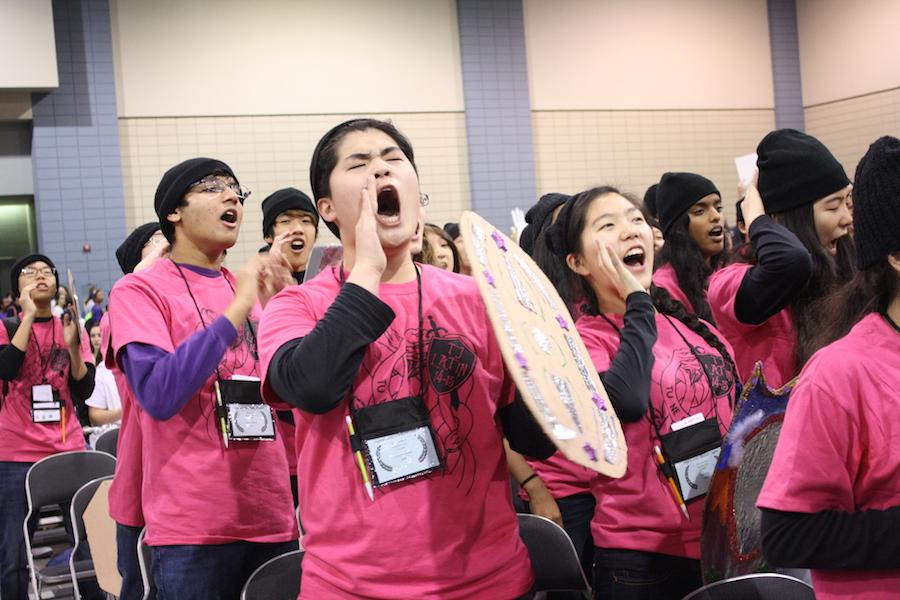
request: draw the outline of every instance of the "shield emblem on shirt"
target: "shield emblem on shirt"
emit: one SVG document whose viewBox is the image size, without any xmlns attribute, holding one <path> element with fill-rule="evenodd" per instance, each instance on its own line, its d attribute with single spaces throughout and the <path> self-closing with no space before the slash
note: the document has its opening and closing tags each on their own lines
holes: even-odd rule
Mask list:
<svg viewBox="0 0 900 600">
<path fill-rule="evenodd" d="M 475 354 L 462 339 L 454 337 L 432 339 L 428 355 L 428 370 L 432 388 L 439 394 L 451 393 L 457 390 L 467 381 L 474 371 L 476 360 Z"/>
</svg>

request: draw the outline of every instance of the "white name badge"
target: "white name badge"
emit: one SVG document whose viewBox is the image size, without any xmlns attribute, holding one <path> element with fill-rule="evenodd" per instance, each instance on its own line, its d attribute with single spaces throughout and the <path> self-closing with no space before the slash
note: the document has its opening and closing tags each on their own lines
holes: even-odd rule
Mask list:
<svg viewBox="0 0 900 600">
<path fill-rule="evenodd" d="M 378 485 L 382 485 L 416 476 L 440 467 L 441 462 L 435 447 L 430 429 L 425 426 L 371 439 L 364 441 Z"/>
<path fill-rule="evenodd" d="M 33 422 L 38 423 L 56 423 L 61 421 L 61 410 L 58 408 L 54 409 L 45 409 L 39 410 L 37 409 L 33 410 Z"/>
<path fill-rule="evenodd" d="M 35 403 L 52 403 L 57 404 L 53 394 L 53 389 L 51 385 L 47 384 L 43 384 L 41 385 L 36 385 L 32 386 L 32 401 Z"/>
<path fill-rule="evenodd" d="M 229 438 L 233 440 L 275 440 L 275 431 L 271 408 L 265 404 L 250 404 L 230 403 L 226 405 L 230 430 Z"/>
<path fill-rule="evenodd" d="M 673 464 L 677 474 L 677 479 L 683 499 L 687 501 L 707 493 L 715 468 L 721 448 L 717 447 L 698 455 Z"/>
<path fill-rule="evenodd" d="M 32 394 L 31 405 L 32 419 L 34 423 L 56 423 L 61 421 L 61 411 L 62 405 L 55 395 L 53 387 L 50 384 L 32 385 Z"/>
<path fill-rule="evenodd" d="M 704 421 L 704 417 L 703 413 L 697 413 L 679 421 L 673 422 L 671 426 L 672 431 L 677 431 L 696 424 L 700 423 Z"/>
</svg>

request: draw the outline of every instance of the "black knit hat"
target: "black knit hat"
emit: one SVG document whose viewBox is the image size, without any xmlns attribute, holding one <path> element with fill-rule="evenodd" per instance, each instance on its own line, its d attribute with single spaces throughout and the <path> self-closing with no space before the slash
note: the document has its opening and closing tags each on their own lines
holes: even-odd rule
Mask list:
<svg viewBox="0 0 900 600">
<path fill-rule="evenodd" d="M 660 222 L 664 235 L 667 234 L 676 221 L 692 206 L 704 197 L 711 194 L 722 196 L 712 181 L 698 174 L 682 172 L 668 172 L 663 175 L 656 191 L 656 201 Z"/>
<path fill-rule="evenodd" d="M 449 222 L 444 224 L 443 228 L 446 233 L 455 241 L 460 235 L 460 228 L 459 223 L 455 222 Z"/>
<path fill-rule="evenodd" d="M 31 254 L 19 258 L 14 262 L 10 268 L 10 274 L 11 290 L 14 298 L 18 299 L 21 293 L 18 284 L 18 279 L 22 269 L 27 266 L 35 262 L 41 261 L 45 263 L 56 271 L 56 267 L 52 260 L 46 256 L 41 254 Z M 59 274 L 55 273 L 56 286 L 59 287 Z"/>
<path fill-rule="evenodd" d="M 872 144 L 857 166 L 853 188 L 854 212 L 854 238 L 857 254 L 857 266 L 862 270 L 876 265 L 887 257 L 900 249 L 900 139 L 885 135 Z"/>
<path fill-rule="evenodd" d="M 123 274 L 127 274 L 132 273 L 136 265 L 140 262 L 143 248 L 155 233 L 160 230 L 160 224 L 157 222 L 150 222 L 137 227 L 122 243 L 115 251 L 115 255 Z"/>
<path fill-rule="evenodd" d="M 758 187 L 766 212 L 770 214 L 785 212 L 812 203 L 849 185 L 850 181 L 841 165 L 830 151 L 817 139 L 794 129 L 778 129 L 767 134 L 757 147 Z"/>
<path fill-rule="evenodd" d="M 367 118 L 349 120 L 337 125 L 324 134 L 315 147 L 310 164 L 310 176 L 311 190 L 314 202 L 328 195 L 327 189 L 329 176 L 335 165 L 326 165 L 323 161 L 330 152 L 325 151 L 334 145 L 335 141 L 354 131 L 364 131 L 370 129 L 376 129 L 390 136 L 411 163 L 413 168 L 417 172 L 414 154 L 410 141 L 390 122 Z M 338 225 L 333 222 L 325 221 L 326 226 L 336 237 L 340 238 Z"/>
<path fill-rule="evenodd" d="M 549 223 L 553 211 L 571 198 L 569 195 L 558 193 L 549 193 L 542 196 L 537 203 L 530 208 L 525 216 L 525 220 L 528 224 L 521 233 L 519 239 L 519 245 L 527 253 L 531 255 L 534 248 L 534 243 L 537 237 Z"/>
<path fill-rule="evenodd" d="M 644 194 L 643 203 L 645 209 L 653 219 L 658 220 L 659 218 L 657 203 L 657 192 L 659 185 L 657 182 L 649 187 Z"/>
<path fill-rule="evenodd" d="M 262 204 L 263 218 L 263 236 L 271 235 L 276 218 L 283 213 L 289 210 L 299 210 L 309 214 L 314 218 L 315 226 L 318 231 L 319 219 L 319 214 L 309 196 L 296 188 L 290 187 L 275 191 L 263 200 Z"/>
<path fill-rule="evenodd" d="M 206 176 L 216 172 L 223 172 L 238 181 L 231 168 L 223 162 L 212 158 L 199 157 L 184 161 L 172 167 L 165 172 L 157 188 L 154 203 L 155 211 L 159 219 L 160 226 L 163 233 L 170 242 L 174 242 L 174 224 L 165 219 L 179 204 L 190 186 Z"/>
</svg>

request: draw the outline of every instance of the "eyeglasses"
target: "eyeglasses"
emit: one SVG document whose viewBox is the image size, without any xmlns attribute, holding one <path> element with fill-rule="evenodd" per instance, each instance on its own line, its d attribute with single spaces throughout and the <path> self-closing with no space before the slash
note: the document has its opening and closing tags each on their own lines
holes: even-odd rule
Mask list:
<svg viewBox="0 0 900 600">
<path fill-rule="evenodd" d="M 228 189 L 234 192 L 242 204 L 250 195 L 252 191 L 235 181 L 228 181 L 215 177 L 206 177 L 195 183 L 190 186 L 190 191 L 195 193 L 216 194 L 224 193 Z"/>
<path fill-rule="evenodd" d="M 24 276 L 28 278 L 32 278 L 37 276 L 39 274 L 49 277 L 56 275 L 56 269 L 49 267 L 35 268 L 29 267 L 25 267 L 19 272 Z"/>
</svg>

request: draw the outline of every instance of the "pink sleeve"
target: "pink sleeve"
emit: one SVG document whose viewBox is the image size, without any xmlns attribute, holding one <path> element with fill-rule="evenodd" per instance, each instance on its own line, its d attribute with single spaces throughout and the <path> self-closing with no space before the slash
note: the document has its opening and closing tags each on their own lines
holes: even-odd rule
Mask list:
<svg viewBox="0 0 900 600">
<path fill-rule="evenodd" d="M 813 369 L 799 382 L 790 399 L 773 460 L 757 503 L 759 507 L 793 512 L 810 513 L 831 509 L 854 511 L 853 484 L 856 475 L 852 466 L 860 463 L 861 450 L 855 440 L 859 440 L 859 425 L 855 416 L 846 410 L 834 393 L 827 390 L 811 379 L 817 375 Z"/>
<path fill-rule="evenodd" d="M 710 278 L 707 296 L 708 301 L 715 320 L 720 324 L 724 319 L 728 322 L 738 323 L 735 312 L 735 304 L 738 292 L 744 276 L 750 265 L 732 265 L 715 272 Z"/>
<path fill-rule="evenodd" d="M 597 372 L 604 372 L 609 369 L 618 344 L 614 347 L 610 344 L 609 335 L 606 331 L 598 331 L 592 328 L 584 327 L 578 327 L 578 331 L 588 351 Z M 611 335 L 617 335 L 614 331 Z"/>
<path fill-rule="evenodd" d="M 110 295 L 109 309 L 110 329 L 116 331 L 112 343 L 116 359 L 120 360 L 121 349 L 134 342 L 155 346 L 168 353 L 174 352 L 175 348 L 169 332 L 170 328 L 168 324 L 171 319 L 168 308 L 162 301 L 158 293 L 146 282 L 139 279 L 132 274 L 119 281 Z"/>
</svg>

